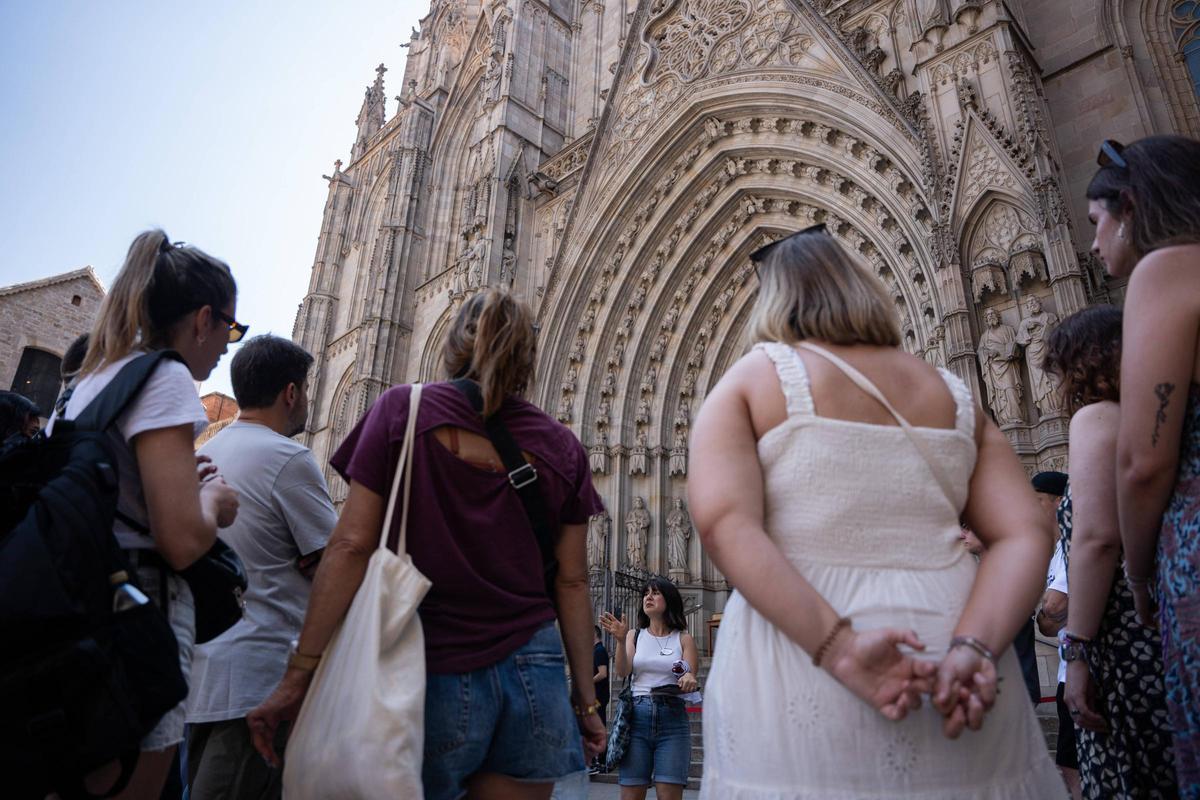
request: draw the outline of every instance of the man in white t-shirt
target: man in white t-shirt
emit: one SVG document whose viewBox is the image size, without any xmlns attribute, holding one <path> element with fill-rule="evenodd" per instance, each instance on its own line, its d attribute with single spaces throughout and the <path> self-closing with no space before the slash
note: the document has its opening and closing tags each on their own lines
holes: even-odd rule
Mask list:
<svg viewBox="0 0 1200 800">
<path fill-rule="evenodd" d="M 231 364 L 232 387 L 241 410 L 239 418 L 202 447 L 199 454 L 209 456 L 226 481 L 238 490 L 241 504 L 237 521 L 220 535 L 242 558 L 249 581 L 244 618 L 221 636 L 195 649 L 188 703 L 188 769 L 191 800 L 214 798 L 278 798 L 281 790 L 279 771 L 270 769 L 254 749 L 244 717 L 270 694 L 284 673 L 292 640 L 298 637 L 308 603 L 312 573 L 337 519 L 326 483 L 311 451 L 290 438 L 304 429 L 307 412 L 307 371 L 313 359 L 303 348 L 281 337 L 259 336 L 244 343 Z"/>
</svg>

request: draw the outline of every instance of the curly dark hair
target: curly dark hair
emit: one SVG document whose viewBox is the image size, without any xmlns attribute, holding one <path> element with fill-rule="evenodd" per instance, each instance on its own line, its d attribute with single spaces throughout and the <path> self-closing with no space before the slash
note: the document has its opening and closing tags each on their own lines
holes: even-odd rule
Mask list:
<svg viewBox="0 0 1200 800">
<path fill-rule="evenodd" d="M 1078 311 L 1064 319 L 1047 336 L 1047 348 L 1043 361 L 1043 368 L 1062 379 L 1062 390 L 1069 413 L 1073 414 L 1084 406 L 1101 401 L 1119 402 L 1119 388 L 1122 324 L 1122 310 L 1110 305 L 1098 305 Z"/>
</svg>

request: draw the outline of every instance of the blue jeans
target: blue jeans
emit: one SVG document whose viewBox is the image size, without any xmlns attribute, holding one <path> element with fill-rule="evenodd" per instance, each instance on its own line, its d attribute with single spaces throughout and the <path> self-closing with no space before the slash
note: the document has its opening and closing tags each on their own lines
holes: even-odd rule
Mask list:
<svg viewBox="0 0 1200 800">
<path fill-rule="evenodd" d="M 460 674 L 431 674 L 427 676 L 423 781 L 426 800 L 456 800 L 466 794 L 466 781 L 476 773 L 496 773 L 524 782 L 550 783 L 585 769 L 582 741 L 570 703 L 561 639 L 553 623 L 541 628 L 528 643 L 492 666 Z"/>
<path fill-rule="evenodd" d="M 651 783 L 686 784 L 690 765 L 691 736 L 686 709 L 683 701 L 676 698 L 643 696 L 634 698 L 632 733 L 627 751 L 619 766 L 619 784 L 623 786 L 645 786 Z"/>
</svg>

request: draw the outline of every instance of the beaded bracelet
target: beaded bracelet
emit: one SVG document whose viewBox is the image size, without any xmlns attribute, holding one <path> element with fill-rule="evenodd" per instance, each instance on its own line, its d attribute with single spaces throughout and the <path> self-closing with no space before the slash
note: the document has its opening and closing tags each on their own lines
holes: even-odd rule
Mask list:
<svg viewBox="0 0 1200 800">
<path fill-rule="evenodd" d="M 819 667 L 822 660 L 828 650 L 832 645 L 841 631 L 852 624 L 850 618 L 842 617 L 837 620 L 832 628 L 814 654 L 812 658 L 813 666 Z"/>
<path fill-rule="evenodd" d="M 973 650 L 981 656 L 994 664 L 996 663 L 996 658 L 993 652 L 985 645 L 973 636 L 962 635 L 953 637 L 950 642 L 948 651 L 960 646 L 968 647 Z"/>
</svg>

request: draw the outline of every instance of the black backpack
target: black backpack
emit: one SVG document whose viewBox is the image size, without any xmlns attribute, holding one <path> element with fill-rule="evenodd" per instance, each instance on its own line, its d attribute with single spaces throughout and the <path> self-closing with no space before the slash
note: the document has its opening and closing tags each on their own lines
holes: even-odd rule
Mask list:
<svg viewBox="0 0 1200 800">
<path fill-rule="evenodd" d="M 66 800 L 88 797 L 81 779 L 94 769 L 120 759 L 121 775 L 106 797 L 124 788 L 136 762 L 140 742 L 163 715 L 186 697 L 187 687 L 180 668 L 177 641 L 164 613 L 136 589 L 136 577 L 112 532 L 118 493 L 118 474 L 112 446 L 105 432 L 134 398 L 162 359 L 183 359 L 172 351 L 158 351 L 133 359 L 74 421 L 57 419 L 52 436 L 6 443 L 0 455 L 0 773 L 5 797 L 42 798 L 53 790 Z"/>
</svg>

